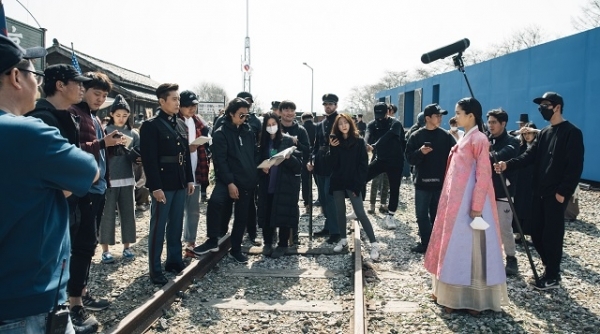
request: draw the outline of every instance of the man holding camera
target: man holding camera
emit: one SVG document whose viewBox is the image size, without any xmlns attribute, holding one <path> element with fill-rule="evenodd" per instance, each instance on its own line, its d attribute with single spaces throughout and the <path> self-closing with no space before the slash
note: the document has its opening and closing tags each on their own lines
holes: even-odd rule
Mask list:
<svg viewBox="0 0 600 334">
<path fill-rule="evenodd" d="M 423 111 L 425 122 L 425 126 L 414 132 L 409 138 L 406 150 L 406 156 L 409 163 L 414 166 L 415 206 L 416 216 L 421 242 L 410 250 L 422 254 L 426 252 L 436 216 L 438 204 L 444 182 L 447 160 L 451 149 L 456 143 L 452 135 L 440 127 L 443 115 L 448 115 L 447 111 L 442 109 L 436 104 L 429 104 Z"/>
</svg>

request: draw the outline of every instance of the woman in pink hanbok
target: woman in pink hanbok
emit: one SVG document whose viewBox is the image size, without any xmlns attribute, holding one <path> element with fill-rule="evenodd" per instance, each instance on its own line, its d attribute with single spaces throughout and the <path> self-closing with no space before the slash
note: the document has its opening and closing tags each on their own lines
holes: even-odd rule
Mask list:
<svg viewBox="0 0 600 334">
<path fill-rule="evenodd" d="M 475 98 L 465 98 L 458 101 L 455 111 L 458 125 L 464 128 L 465 135 L 451 150 L 447 163 L 447 169 L 436 218 L 425 258 L 425 267 L 432 275 L 433 298 L 449 312 L 458 309 L 465 309 L 473 315 L 485 310 L 501 311 L 501 306 L 507 305 L 508 299 L 501 241 L 489 157 L 489 141 L 483 133 L 482 107 Z M 475 217 L 481 217 L 490 226 L 485 229 L 474 229 L 471 224 Z"/>
</svg>

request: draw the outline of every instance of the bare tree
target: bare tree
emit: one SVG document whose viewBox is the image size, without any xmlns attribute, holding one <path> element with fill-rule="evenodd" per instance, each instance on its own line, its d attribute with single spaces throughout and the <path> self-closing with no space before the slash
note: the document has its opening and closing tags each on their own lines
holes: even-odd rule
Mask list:
<svg viewBox="0 0 600 334">
<path fill-rule="evenodd" d="M 579 31 L 582 31 L 598 27 L 600 27 L 600 0 L 588 0 L 587 4 L 581 7 L 581 14 L 576 17 L 571 19 L 573 27 Z"/>
<path fill-rule="evenodd" d="M 403 71 L 392 71 L 388 70 L 384 72 L 384 76 L 380 79 L 379 83 L 385 88 L 382 89 L 390 89 L 396 87 L 401 86 L 409 82 L 410 80 L 409 76 L 409 72 L 405 70 Z"/>
<path fill-rule="evenodd" d="M 209 82 L 202 82 L 195 86 L 192 90 L 197 94 L 199 99 L 203 102 L 219 102 L 224 101 L 227 103 L 229 99 L 226 92 L 224 88 L 218 84 Z"/>
</svg>

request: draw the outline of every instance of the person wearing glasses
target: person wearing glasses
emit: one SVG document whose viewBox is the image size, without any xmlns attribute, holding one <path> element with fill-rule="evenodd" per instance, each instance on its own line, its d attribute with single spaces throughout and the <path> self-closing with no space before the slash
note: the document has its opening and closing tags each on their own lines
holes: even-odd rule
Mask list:
<svg viewBox="0 0 600 334">
<path fill-rule="evenodd" d="M 531 234 L 534 245 L 541 258 L 545 268 L 545 272 L 539 282 L 534 285 L 535 289 L 544 290 L 559 288 L 561 279 L 560 270 L 565 230 L 564 215 L 568 202 L 577 188 L 583 170 L 584 150 L 582 131 L 563 117 L 564 103 L 563 97 L 555 92 L 546 92 L 543 96 L 533 99 L 534 103 L 539 105 L 538 109 L 542 117 L 551 124 L 541 130 L 530 148 L 516 158 L 494 164 L 497 173 L 512 169 L 522 168 L 530 165 L 534 165 L 533 180 L 532 230 Z M 523 128 L 522 133 L 536 130 Z"/>
<path fill-rule="evenodd" d="M 0 143 L 0 156 L 4 161 L 0 166 L 0 210 L 2 217 L 0 227 L 0 252 L 6 260 L 10 259 L 10 264 L 5 262 L 0 277 L 0 333 L 46 333 L 46 319 L 55 307 L 66 303 L 66 292 L 70 252 L 68 196 L 83 196 L 98 177 L 98 169 L 94 158 L 68 142 L 56 128 L 34 118 L 21 116 L 34 108 L 38 87 L 42 82 L 43 74 L 35 71 L 32 60 L 44 57 L 47 53 L 42 47 L 36 47 L 25 50 L 4 36 L 0 35 Z M 75 333 L 70 316 L 60 332 L 70 334 Z"/>
<path fill-rule="evenodd" d="M 182 257 L 182 247 L 181 240 L 183 229 L 184 208 L 187 196 L 192 195 L 194 191 L 194 180 L 192 172 L 187 128 L 184 121 L 177 117 L 180 105 L 179 85 L 172 83 L 163 83 L 156 90 L 156 96 L 160 105 L 156 116 L 144 122 L 140 129 L 140 147 L 143 166 L 146 177 L 146 185 L 151 193 L 151 208 L 150 229 L 148 239 L 148 252 L 150 280 L 155 284 L 164 286 L 168 281 L 161 268 L 161 256 L 165 239 L 167 253 L 164 271 L 177 273 L 181 272 L 185 267 Z"/>
<path fill-rule="evenodd" d="M 211 149 L 216 181 L 215 186 L 208 202 L 206 222 L 208 239 L 202 244 L 194 248 L 194 253 L 199 256 L 211 252 L 218 252 L 219 248 L 218 243 L 219 238 L 227 229 L 231 215 L 232 204 L 235 202 L 234 220 L 231 235 L 231 249 L 229 254 L 237 263 L 246 263 L 248 260 L 241 250 L 242 239 L 247 225 L 249 208 L 254 205 L 254 191 L 258 181 L 257 177 L 258 153 L 256 149 L 255 137 L 250 127 L 246 122 L 249 112 L 250 104 L 247 100 L 238 97 L 230 101 L 225 111 L 225 121 L 213 134 Z"/>
</svg>

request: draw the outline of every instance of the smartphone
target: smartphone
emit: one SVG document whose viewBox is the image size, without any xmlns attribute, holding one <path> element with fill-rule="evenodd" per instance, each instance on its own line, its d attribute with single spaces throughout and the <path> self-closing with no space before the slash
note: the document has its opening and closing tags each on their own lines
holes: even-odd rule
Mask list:
<svg viewBox="0 0 600 334">
<path fill-rule="evenodd" d="M 124 135 L 117 133 L 112 136 L 114 138 L 120 138 Z"/>
<path fill-rule="evenodd" d="M 337 139 L 337 136 L 335 134 L 331 134 L 330 133 L 329 138 L 333 140 L 333 139 Z"/>
<path fill-rule="evenodd" d="M 424 142 L 423 146 L 424 145 L 426 147 L 431 148 L 431 142 Z"/>
</svg>

